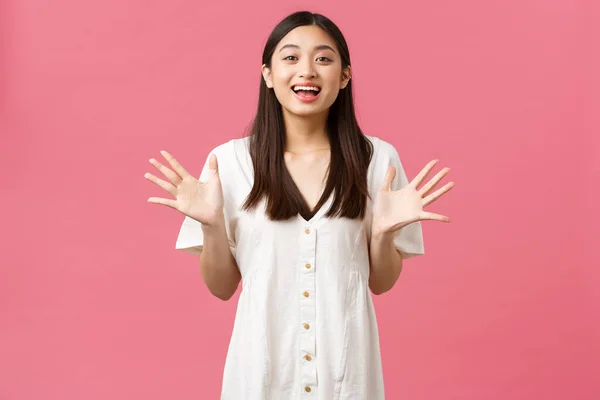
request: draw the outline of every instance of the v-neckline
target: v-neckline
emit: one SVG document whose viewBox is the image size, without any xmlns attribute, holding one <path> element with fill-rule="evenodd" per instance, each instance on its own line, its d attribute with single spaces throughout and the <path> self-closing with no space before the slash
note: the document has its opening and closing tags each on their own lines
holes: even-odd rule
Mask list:
<svg viewBox="0 0 600 400">
<path fill-rule="evenodd" d="M 334 192 L 332 191 L 329 196 L 328 198 L 321 206 L 312 216 L 312 217 L 307 220 L 299 213 L 298 212 L 297 217 L 307 224 L 311 224 L 319 220 L 322 216 L 329 208 L 331 204 L 333 198 Z M 321 197 L 317 203 L 317 204 L 321 201 Z M 324 195 L 323 193 L 322 196 Z"/>
<path fill-rule="evenodd" d="M 321 206 L 317 211 L 313 213 L 310 207 L 306 198 L 300 189 L 300 188 L 292 176 L 292 175 L 284 160 L 284 166 L 285 172 L 288 176 L 301 199 L 306 206 L 306 208 L 310 210 L 312 215 L 308 220 L 302 216 L 300 212 L 296 215 L 303 221 L 309 224 L 318 220 L 322 215 L 325 211 L 324 210 L 329 208 L 334 194 L 335 190 L 332 191 L 325 202 Z M 319 204 L 323 200 L 323 196 L 325 196 L 325 190 L 327 186 L 327 182 L 329 178 L 330 171 L 329 170 L 330 166 L 328 166 L 328 174 L 327 172 L 325 187 L 315 206 Z"/>
</svg>

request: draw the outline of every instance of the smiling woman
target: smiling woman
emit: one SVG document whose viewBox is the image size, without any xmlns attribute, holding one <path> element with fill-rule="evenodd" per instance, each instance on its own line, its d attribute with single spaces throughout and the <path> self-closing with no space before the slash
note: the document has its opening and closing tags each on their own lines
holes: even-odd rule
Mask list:
<svg viewBox="0 0 600 400">
<path fill-rule="evenodd" d="M 362 132 L 356 120 L 352 96 L 350 56 L 345 39 L 335 24 L 321 15 L 302 11 L 288 16 L 274 28 L 263 50 L 258 108 L 248 136 L 219 145 L 211 152 L 199 180 L 194 179 L 169 153 L 164 153 L 174 172 L 154 159 L 153 163 L 171 182 L 148 177 L 177 199 L 149 199 L 176 209 L 185 215 L 175 248 L 200 256 L 200 269 L 209 291 L 224 300 L 231 298 L 241 279 L 243 283 L 223 376 L 221 400 L 310 399 L 380 400 L 385 398 L 377 325 L 371 293 L 381 294 L 390 289 L 398 278 L 404 259 L 425 253 L 420 220 L 449 221 L 446 217 L 422 210 L 451 188 L 451 184 L 434 191 L 436 185 L 449 170 L 444 170 L 417 190 L 437 161 L 430 162 L 412 182 L 408 181 L 396 149 L 388 143 Z"/>
<path fill-rule="evenodd" d="M 255 183 L 245 204 L 246 210 L 254 206 L 265 196 L 268 216 L 276 220 L 284 220 L 299 213 L 307 219 L 314 214 L 314 209 L 307 204 L 284 165 L 284 147 L 290 148 L 290 142 L 307 136 L 302 131 L 319 129 L 321 133 L 313 135 L 313 140 L 319 140 L 318 147 L 330 147 L 330 165 L 327 171 L 321 171 L 314 192 L 323 193 L 314 203 L 315 208 L 320 208 L 331 194 L 335 192 L 335 201 L 326 216 L 338 215 L 351 218 L 362 217 L 367 196 L 366 171 L 372 152 L 372 145 L 363 134 L 356 121 L 352 102 L 350 57 L 348 48 L 341 31 L 329 20 L 315 13 L 302 22 L 303 14 L 296 14 L 283 21 L 275 28 L 266 44 L 263 54 L 262 76 L 259 98 L 259 107 L 250 135 L 250 148 L 255 174 Z M 280 140 L 275 140 L 274 132 L 287 132 Z M 267 146 L 271 141 L 277 148 Z"/>
</svg>

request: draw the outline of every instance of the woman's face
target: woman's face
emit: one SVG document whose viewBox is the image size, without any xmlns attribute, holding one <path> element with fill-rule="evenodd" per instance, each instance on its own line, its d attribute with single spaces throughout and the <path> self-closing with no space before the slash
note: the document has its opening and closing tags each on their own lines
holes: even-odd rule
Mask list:
<svg viewBox="0 0 600 400">
<path fill-rule="evenodd" d="M 338 96 L 339 90 L 345 88 L 350 78 L 351 69 L 349 66 L 343 73 L 340 55 L 333 39 L 323 30 L 317 26 L 300 26 L 290 31 L 278 44 L 272 57 L 270 69 L 263 65 L 262 71 L 267 87 L 272 88 L 284 111 L 300 116 L 308 116 L 322 113 L 328 110 Z M 307 84 L 316 85 L 318 90 L 298 90 L 296 86 L 306 86 Z"/>
</svg>

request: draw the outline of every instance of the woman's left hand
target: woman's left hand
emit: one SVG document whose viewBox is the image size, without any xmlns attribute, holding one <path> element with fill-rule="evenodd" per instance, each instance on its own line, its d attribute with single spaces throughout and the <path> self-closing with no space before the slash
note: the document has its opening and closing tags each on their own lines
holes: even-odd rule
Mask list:
<svg viewBox="0 0 600 400">
<path fill-rule="evenodd" d="M 372 231 L 374 235 L 394 232 L 412 223 L 423 220 L 435 220 L 449 223 L 450 218 L 442 215 L 424 211 L 423 208 L 435 201 L 454 187 L 454 182 L 449 182 L 441 188 L 432 193 L 439 181 L 449 172 L 451 168 L 444 168 L 420 189 L 416 188 L 422 183 L 433 167 L 437 164 L 438 160 L 433 160 L 427 164 L 414 180 L 398 191 L 391 191 L 391 184 L 396 174 L 396 170 L 393 166 L 389 166 L 383 183 L 377 193 L 373 207 Z"/>
</svg>

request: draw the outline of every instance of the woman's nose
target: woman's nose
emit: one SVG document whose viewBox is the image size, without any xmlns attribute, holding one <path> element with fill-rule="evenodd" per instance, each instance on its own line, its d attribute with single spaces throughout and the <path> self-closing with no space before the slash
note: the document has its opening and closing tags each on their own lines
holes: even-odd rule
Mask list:
<svg viewBox="0 0 600 400">
<path fill-rule="evenodd" d="M 301 66 L 300 72 L 302 77 L 315 77 L 316 71 L 315 67 L 311 60 L 309 58 L 309 60 L 302 63 Z"/>
</svg>

